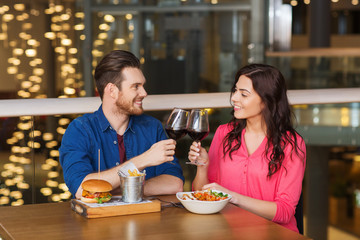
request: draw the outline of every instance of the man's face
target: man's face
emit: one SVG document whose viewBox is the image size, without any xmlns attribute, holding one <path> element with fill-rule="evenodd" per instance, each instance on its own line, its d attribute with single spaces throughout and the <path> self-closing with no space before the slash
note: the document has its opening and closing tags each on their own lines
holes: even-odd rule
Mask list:
<svg viewBox="0 0 360 240">
<path fill-rule="evenodd" d="M 121 84 L 121 90 L 119 91 L 118 98 L 115 104 L 120 112 L 129 115 L 139 115 L 143 113 L 142 103 L 143 99 L 148 95 L 144 88 L 144 85 L 146 81 L 141 69 L 128 67 L 123 70 L 122 74 L 124 78 Z"/>
</svg>

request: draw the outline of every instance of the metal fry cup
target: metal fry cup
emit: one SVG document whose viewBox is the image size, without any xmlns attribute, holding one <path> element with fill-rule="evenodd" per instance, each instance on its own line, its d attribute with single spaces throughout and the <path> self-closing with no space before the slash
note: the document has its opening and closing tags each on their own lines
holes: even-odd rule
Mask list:
<svg viewBox="0 0 360 240">
<path fill-rule="evenodd" d="M 142 202 L 143 198 L 144 190 L 145 174 L 144 174 L 140 176 L 126 176 L 126 177 L 119 175 L 120 179 L 120 183 L 122 194 L 122 201 L 128 203 Z"/>
</svg>

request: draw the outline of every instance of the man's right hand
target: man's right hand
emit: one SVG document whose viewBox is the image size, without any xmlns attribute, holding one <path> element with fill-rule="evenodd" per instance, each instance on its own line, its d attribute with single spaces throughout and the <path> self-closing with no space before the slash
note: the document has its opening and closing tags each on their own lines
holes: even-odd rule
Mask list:
<svg viewBox="0 0 360 240">
<path fill-rule="evenodd" d="M 165 162 L 169 162 L 174 160 L 174 157 L 176 145 L 176 141 L 172 139 L 166 139 L 168 140 L 163 140 L 156 143 L 151 146 L 151 148 L 142 154 L 132 159 L 132 160 L 136 167 L 140 170 L 142 170 L 147 167 L 152 166 L 156 166 L 161 164 Z"/>
</svg>

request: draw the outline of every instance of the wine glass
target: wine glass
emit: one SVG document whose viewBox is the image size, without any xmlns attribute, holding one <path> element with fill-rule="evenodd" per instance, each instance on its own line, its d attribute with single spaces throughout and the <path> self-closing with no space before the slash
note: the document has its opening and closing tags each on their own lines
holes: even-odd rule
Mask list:
<svg viewBox="0 0 360 240">
<path fill-rule="evenodd" d="M 187 124 L 187 132 L 188 134 L 194 141 L 199 142 L 205 138 L 209 133 L 209 127 L 208 114 L 206 110 L 202 109 L 195 109 L 191 110 L 189 118 Z M 193 162 L 186 162 L 186 164 L 200 165 L 204 165 L 196 162 L 198 161 Z"/>
<path fill-rule="evenodd" d="M 186 135 L 187 131 L 186 126 L 187 128 L 187 122 L 189 113 L 190 112 L 183 109 L 178 108 L 174 108 L 171 113 L 165 125 L 165 130 L 169 138 L 174 139 L 175 141 L 181 138 Z M 174 165 L 176 163 L 172 162 L 167 162 Z"/>
<path fill-rule="evenodd" d="M 189 112 L 189 111 L 182 109 L 178 108 L 174 108 L 171 113 L 165 125 L 165 130 L 169 138 L 171 138 L 175 140 L 177 140 L 181 138 L 186 135 L 187 131 L 187 123 Z"/>
</svg>

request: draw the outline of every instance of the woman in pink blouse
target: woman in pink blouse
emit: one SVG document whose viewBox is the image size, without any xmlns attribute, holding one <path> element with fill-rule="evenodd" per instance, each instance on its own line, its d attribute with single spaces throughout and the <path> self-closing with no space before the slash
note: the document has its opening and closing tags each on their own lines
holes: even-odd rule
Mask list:
<svg viewBox="0 0 360 240">
<path fill-rule="evenodd" d="M 218 127 L 213 139 L 208 154 L 200 143 L 195 142 L 191 145 L 189 153 L 189 160 L 203 165 L 197 165 L 197 173 L 192 185 L 195 190 L 208 189 L 214 189 L 226 192 L 233 196 L 231 202 L 242 208 L 280 224 L 298 233 L 294 212 L 301 193 L 306 161 L 306 151 L 305 144 L 302 138 L 295 130 L 292 125 L 292 116 L 286 93 L 287 89 L 283 75 L 274 67 L 262 64 L 252 64 L 242 68 L 237 72 L 231 95 L 231 100 L 233 107 L 233 118 L 229 123 Z"/>
</svg>

